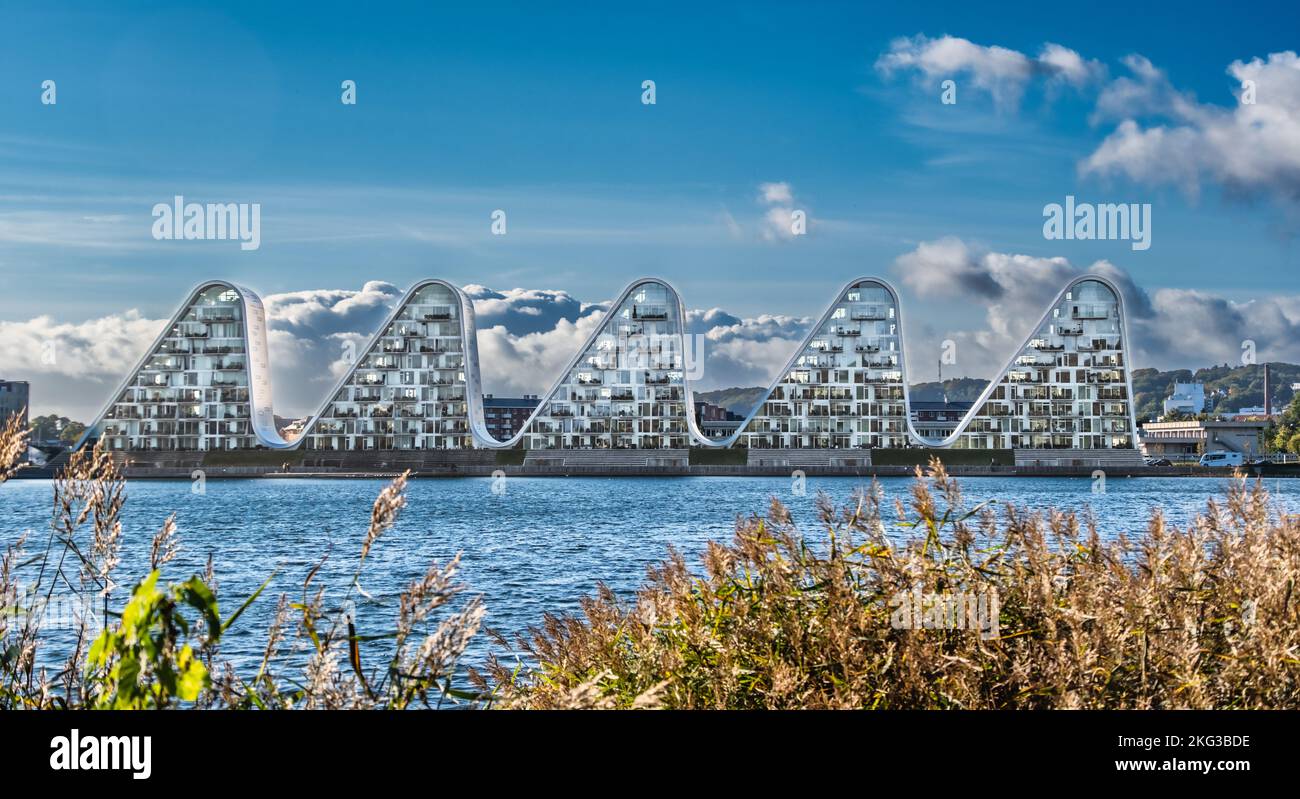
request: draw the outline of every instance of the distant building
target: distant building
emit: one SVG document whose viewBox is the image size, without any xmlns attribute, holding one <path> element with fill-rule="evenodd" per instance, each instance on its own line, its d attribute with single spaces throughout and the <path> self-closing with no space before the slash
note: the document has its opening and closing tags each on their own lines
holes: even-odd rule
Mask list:
<svg viewBox="0 0 1300 799">
<path fill-rule="evenodd" d="M 28 408 L 29 404 L 30 384 L 25 381 L 8 381 L 0 380 L 0 424 L 6 424 L 15 413 L 21 416 L 23 429 L 27 428 L 29 421 Z M 25 461 L 25 455 L 19 459 Z"/>
<path fill-rule="evenodd" d="M 697 400 L 694 404 L 696 425 L 706 438 L 713 439 L 724 439 L 733 434 L 744 420 L 743 417 L 721 406 Z"/>
<path fill-rule="evenodd" d="M 308 426 L 312 417 L 309 416 L 287 421 L 280 429 L 281 436 L 287 441 L 294 441 L 301 437 Z"/>
<path fill-rule="evenodd" d="M 1165 415 L 1175 411 L 1194 415 L 1201 413 L 1205 408 L 1205 391 L 1203 383 L 1176 383 L 1171 396 L 1164 401 L 1163 408 Z"/>
<path fill-rule="evenodd" d="M 922 437 L 933 439 L 943 439 L 955 432 L 957 425 L 974 404 L 970 402 L 912 401 L 910 405 L 912 427 Z"/>
<path fill-rule="evenodd" d="M 8 381 L 0 380 L 0 423 L 6 422 L 15 413 L 21 414 L 24 426 L 27 427 L 30 386 L 27 381 Z"/>
<path fill-rule="evenodd" d="M 539 403 L 539 396 L 526 394 L 522 397 L 495 397 L 491 394 L 485 394 L 483 400 L 485 423 L 488 431 L 498 442 L 507 440 L 522 430 L 524 425 Z"/>
<path fill-rule="evenodd" d="M 1140 433 L 1141 447 L 1147 457 L 1186 458 L 1209 452 L 1220 451 L 1239 452 L 1249 457 L 1256 457 L 1262 452 L 1261 438 L 1270 423 L 1263 418 L 1251 420 L 1189 420 L 1173 422 L 1148 422 L 1142 425 Z"/>
<path fill-rule="evenodd" d="M 1252 407 L 1244 407 L 1234 413 L 1226 414 L 1227 418 L 1235 420 L 1253 418 L 1264 418 L 1274 415 L 1270 411 L 1263 406 L 1254 406 Z"/>
</svg>

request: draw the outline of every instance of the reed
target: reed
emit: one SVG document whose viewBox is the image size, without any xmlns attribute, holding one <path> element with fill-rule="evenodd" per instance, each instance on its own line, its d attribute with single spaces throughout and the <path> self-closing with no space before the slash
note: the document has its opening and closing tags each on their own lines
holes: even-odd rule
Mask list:
<svg viewBox="0 0 1300 799">
<path fill-rule="evenodd" d="M 496 650 L 481 670 L 462 669 L 461 658 L 485 618 L 481 598 L 463 598 L 458 559 L 431 566 L 393 601 L 391 628 L 359 632 L 349 609 L 361 586 L 366 559 L 392 529 L 406 504 L 407 474 L 382 489 L 357 540 L 351 582 L 332 600 L 318 577 L 328 553 L 305 576 L 294 595 L 280 594 L 259 667 L 243 675 L 221 655 L 220 640 L 272 581 L 225 614 L 210 568 L 181 582 L 163 582 L 159 572 L 181 545 L 174 517 L 163 520 L 150 546 L 150 573 L 126 590 L 117 579 L 126 482 L 112 456 L 98 449 L 75 455 L 54 483 L 52 525 L 38 548 L 21 535 L 0 557 L 0 708 L 433 708 L 448 702 L 495 708 L 768 708 L 1300 708 L 1300 517 L 1284 515 L 1261 483 L 1239 478 L 1184 529 L 1154 512 L 1141 535 L 1102 540 L 1092 519 L 1061 512 L 1032 513 L 1009 505 L 967 507 L 958 484 L 936 459 L 918 469 L 907 501 L 886 505 L 878 484 L 860 491 L 842 508 L 818 496 L 819 531 L 806 537 L 775 498 L 765 514 L 738 518 L 730 543 L 710 543 L 694 570 L 676 550 L 651 568 L 636 595 L 622 598 L 603 585 L 573 614 L 550 614 L 512 641 L 495 632 Z M 41 666 L 43 613 L 31 597 L 50 597 L 59 588 L 95 599 L 78 618 L 72 651 L 58 668 Z M 0 484 L 9 477 L 25 444 L 25 432 L 11 421 L 0 432 Z M 19 595 L 19 571 L 36 574 L 35 590 Z"/>
<path fill-rule="evenodd" d="M 107 708 L 403 708 L 479 698 L 453 686 L 460 658 L 484 618 L 481 598 L 471 598 L 450 607 L 464 588 L 458 581 L 459 556 L 444 565 L 434 563 L 392 603 L 393 628 L 359 632 L 350 610 L 367 557 L 397 521 L 406 502 L 407 473 L 383 489 L 372 506 L 369 524 L 359 539 L 353 578 L 339 600 L 329 600 L 317 577 L 327 555 L 304 577 L 297 599 L 281 594 L 260 665 L 253 675 L 242 675 L 220 654 L 220 640 L 270 584 L 270 580 L 227 615 L 223 613 L 212 571 L 177 582 L 163 582 L 159 570 L 174 558 L 181 543 L 174 514 L 163 521 L 150 546 L 150 572 L 113 608 L 122 591 L 116 578 L 123 534 L 120 516 L 126 500 L 126 483 L 116 459 L 99 447 L 74 454 L 54 482 L 52 526 L 40 550 L 31 551 L 27 535 L 18 538 L 0 554 L 0 709 Z M 39 665 L 49 602 L 56 592 L 95 598 L 75 617 L 73 649 L 57 672 Z M 27 442 L 16 416 L 0 432 L 0 483 L 10 477 Z M 35 578 L 31 586 L 20 587 L 19 570 Z"/>
<path fill-rule="evenodd" d="M 552 614 L 510 643 L 497 635 L 500 652 L 474 680 L 502 708 L 636 707 L 744 709 L 835 708 L 1300 708 L 1300 519 L 1280 513 L 1261 484 L 1238 480 L 1185 529 L 1177 529 L 1155 510 L 1143 535 L 1103 542 L 1091 521 L 1066 513 L 1033 514 L 1011 506 L 964 508 L 960 487 L 935 459 L 924 472 L 918 467 L 909 502 L 892 508 L 907 534 L 889 535 L 879 486 L 858 493 L 847 507 L 836 508 L 823 495 L 818 502 L 821 531 L 810 540 L 799 532 L 786 507 L 774 499 L 766 515 L 741 518 L 730 544 L 710 543 L 696 572 L 676 551 L 650 570 L 636 596 L 623 600 L 603 585 L 574 615 Z"/>
</svg>

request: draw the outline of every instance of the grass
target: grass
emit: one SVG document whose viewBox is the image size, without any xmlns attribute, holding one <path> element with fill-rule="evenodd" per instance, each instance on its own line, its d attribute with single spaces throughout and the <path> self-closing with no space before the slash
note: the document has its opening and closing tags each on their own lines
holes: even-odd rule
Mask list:
<svg viewBox="0 0 1300 799">
<path fill-rule="evenodd" d="M 49 534 L 31 548 L 26 534 L 0 551 L 0 709 L 164 709 L 168 708 L 285 709 L 401 709 L 477 698 L 452 686 L 459 658 L 479 627 L 484 611 L 481 599 L 471 598 L 449 607 L 463 588 L 456 580 L 460 556 L 445 564 L 434 563 L 405 589 L 392 606 L 393 622 L 388 629 L 358 631 L 349 608 L 368 557 L 395 523 L 406 503 L 406 473 L 382 490 L 370 510 L 369 524 L 358 540 L 352 581 L 327 602 L 325 588 L 317 578 L 328 552 L 307 572 L 296 595 L 281 594 L 259 667 L 243 674 L 221 656 L 220 641 L 272 582 L 238 601 L 233 613 L 223 614 L 211 570 L 176 583 L 162 583 L 159 570 L 177 554 L 178 538 L 174 515 L 162 521 L 151 545 L 150 571 L 127 589 L 118 576 L 126 482 L 119 463 L 99 446 L 74 453 L 54 481 L 54 510 Z M 56 592 L 83 599 L 74 617 L 73 648 L 54 669 L 42 658 L 50 599 Z M 0 432 L 0 484 L 12 476 L 27 439 L 16 414 Z M 22 587 L 19 573 L 25 566 L 36 582 Z"/>
<path fill-rule="evenodd" d="M 231 450 L 209 451 L 203 457 L 203 465 L 223 467 L 256 466 L 266 466 L 279 467 L 286 463 L 293 465 L 300 465 L 306 453 L 302 449 L 285 451 L 251 450 Z"/>
<path fill-rule="evenodd" d="M 871 449 L 872 464 L 880 466 L 925 466 L 933 459 L 938 459 L 947 466 L 987 466 L 991 465 L 1014 466 L 1014 451 L 1007 449 L 951 449 L 908 448 L 904 449 Z"/>
<path fill-rule="evenodd" d="M 820 529 L 807 537 L 775 498 L 764 515 L 740 517 L 730 542 L 711 542 L 695 569 L 672 549 L 630 598 L 603 587 L 581 601 L 581 613 L 550 613 L 513 640 L 492 632 L 496 648 L 483 669 L 463 669 L 459 660 L 485 618 L 481 599 L 459 600 L 458 561 L 432 565 L 401 593 L 386 629 L 358 630 L 348 608 L 365 568 L 406 505 L 406 474 L 382 489 L 348 555 L 351 580 L 328 601 L 318 576 L 327 554 L 305 573 L 296 592 L 280 594 L 259 665 L 241 672 L 221 656 L 220 642 L 270 585 L 230 602 L 219 596 L 211 572 L 164 584 L 159 570 L 175 556 L 179 538 L 174 517 L 158 520 L 147 574 L 128 584 L 118 573 L 126 482 L 115 460 L 100 448 L 74 454 L 55 481 L 50 530 L 34 543 L 22 535 L 0 553 L 0 708 L 433 708 L 449 701 L 490 708 L 709 708 L 754 709 L 851 708 L 1020 709 L 1048 708 L 1300 708 L 1300 515 L 1284 515 L 1259 481 L 1237 480 L 1186 527 L 1173 526 L 1155 509 L 1143 534 L 1103 541 L 1090 519 L 1059 511 L 1034 514 L 1013 506 L 965 505 L 959 485 L 936 459 L 917 471 L 908 502 L 887 506 L 876 483 L 839 508 L 822 495 L 817 501 Z M 47 664 L 44 607 L 29 601 L 57 590 L 87 599 L 63 664 Z M 0 484 L 11 476 L 27 436 L 15 416 L 0 432 Z M 19 593 L 19 573 L 39 574 L 32 593 Z"/>
<path fill-rule="evenodd" d="M 766 515 L 739 519 L 730 543 L 711 543 L 695 570 L 676 552 L 652 568 L 635 597 L 623 598 L 604 587 L 583 600 L 578 614 L 551 614 L 514 640 L 496 636 L 501 654 L 473 679 L 501 707 L 533 709 L 654 707 L 686 709 L 904 708 L 908 709 L 1159 708 L 1300 708 L 1300 517 L 1282 515 L 1261 484 L 1238 481 L 1187 528 L 1175 528 L 1155 510 L 1144 535 L 1104 542 L 1089 521 L 1067 513 L 1031 514 L 1013 507 L 963 506 L 959 484 L 935 461 L 917 473 L 908 506 L 884 507 L 876 485 L 840 509 L 819 497 L 821 532 L 805 539 L 782 504 L 774 499 Z M 884 519 L 893 514 L 908 533 L 901 537 L 887 533 Z"/>
<path fill-rule="evenodd" d="M 733 465 L 744 466 L 747 461 L 747 450 L 738 448 L 691 447 L 689 451 L 689 464 L 694 465 Z"/>
<path fill-rule="evenodd" d="M 498 465 L 504 465 L 521 466 L 524 462 L 527 453 L 526 449 L 519 448 L 500 450 L 495 451 L 495 463 Z"/>
</svg>

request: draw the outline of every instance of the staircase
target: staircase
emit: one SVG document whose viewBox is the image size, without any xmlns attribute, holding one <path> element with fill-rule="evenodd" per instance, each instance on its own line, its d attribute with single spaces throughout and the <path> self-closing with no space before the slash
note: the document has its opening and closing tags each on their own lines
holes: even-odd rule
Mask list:
<svg viewBox="0 0 1300 799">
<path fill-rule="evenodd" d="M 870 467 L 872 463 L 870 450 L 862 449 L 849 450 L 831 449 L 749 449 L 747 453 L 747 465 L 760 467 L 799 468 L 809 467 L 816 468 L 837 468 Z"/>
<path fill-rule="evenodd" d="M 555 450 L 529 450 L 525 455 L 524 466 L 579 468 L 598 469 L 608 467 L 689 467 L 689 449 L 617 449 L 611 450 L 591 449 Z"/>
</svg>

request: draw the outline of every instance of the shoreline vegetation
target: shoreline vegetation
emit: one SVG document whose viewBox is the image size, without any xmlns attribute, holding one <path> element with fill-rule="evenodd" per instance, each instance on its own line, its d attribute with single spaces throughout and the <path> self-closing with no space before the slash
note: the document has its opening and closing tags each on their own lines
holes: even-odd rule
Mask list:
<svg viewBox="0 0 1300 799">
<path fill-rule="evenodd" d="M 575 614 L 547 614 L 520 636 L 481 631 L 487 608 L 457 581 L 459 559 L 432 565 L 400 594 L 386 629 L 358 629 L 348 607 L 361 588 L 368 557 L 385 539 L 406 504 L 406 474 L 381 490 L 354 550 L 339 555 L 356 561 L 341 601 L 327 600 L 316 563 L 292 593 L 263 597 L 274 575 L 250 596 L 218 601 L 212 567 L 181 582 L 163 582 L 159 569 L 175 556 L 178 536 L 173 518 L 161 519 L 151 547 L 150 572 L 129 585 L 118 576 L 126 479 L 110 455 L 98 449 L 75 454 L 55 482 L 51 530 L 7 545 L 0 562 L 0 708 L 356 708 L 469 707 L 523 709 L 630 708 L 704 709 L 889 708 L 1298 708 L 1300 700 L 1300 517 L 1283 514 L 1259 481 L 1238 480 L 1186 528 L 1176 528 L 1154 511 L 1143 535 L 1103 541 L 1088 518 L 988 504 L 965 508 L 959 486 L 937 459 L 916 469 L 909 499 L 887 506 L 876 484 L 840 508 L 819 497 L 820 532 L 805 535 L 775 498 L 765 514 L 738 518 L 732 541 L 710 543 L 695 569 L 675 550 L 650 570 L 635 597 L 620 597 L 603 585 Z M 72 650 L 60 666 L 42 665 L 42 612 L 27 612 L 18 590 L 19 569 L 36 570 L 38 596 L 68 590 L 95 599 L 79 617 Z M 221 638 L 257 602 L 276 603 L 260 664 L 242 673 L 221 655 Z M 0 432 L 0 484 L 12 476 L 27 434 L 13 421 Z M 495 648 L 477 669 L 461 664 L 469 642 L 485 633 Z M 887 534 L 886 519 L 907 531 L 901 536 Z"/>
</svg>

